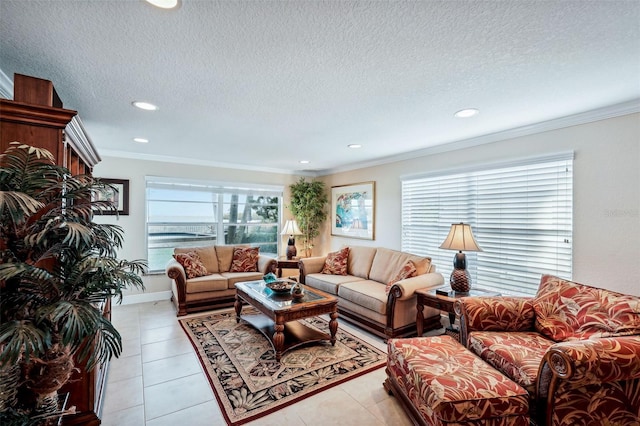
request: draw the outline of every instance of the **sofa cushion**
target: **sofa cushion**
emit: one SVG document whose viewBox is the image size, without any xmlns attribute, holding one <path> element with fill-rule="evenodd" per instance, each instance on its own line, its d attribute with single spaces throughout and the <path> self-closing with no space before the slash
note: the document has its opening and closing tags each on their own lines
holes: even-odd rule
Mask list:
<svg viewBox="0 0 640 426">
<path fill-rule="evenodd" d="M 431 258 L 427 257 L 422 257 L 414 255 L 409 254 L 408 257 L 416 266 L 416 275 L 423 275 L 431 272 L 435 272 L 434 265 L 430 262 L 432 262 Z"/>
<path fill-rule="evenodd" d="M 371 266 L 377 250 L 375 247 L 355 246 L 350 246 L 348 258 L 348 266 L 347 270 L 349 274 L 366 279 L 368 279 Z"/>
<path fill-rule="evenodd" d="M 369 275 L 369 279 L 385 284 L 391 280 L 396 274 L 406 263 L 409 258 L 410 254 L 384 248 L 378 248 L 372 264 L 371 270 Z"/>
<path fill-rule="evenodd" d="M 533 303 L 536 314 L 535 328 L 542 334 L 556 341 L 579 340 L 596 337 L 640 334 L 640 298 L 611 291 L 592 287 L 545 274 L 542 279 L 536 296 Z"/>
<path fill-rule="evenodd" d="M 408 260 L 402 268 L 398 272 L 386 285 L 385 292 L 388 294 L 392 286 L 397 282 L 407 278 L 413 277 L 417 275 L 416 267 L 413 261 Z"/>
<path fill-rule="evenodd" d="M 189 252 L 185 253 L 180 253 L 174 254 L 174 257 L 178 263 L 183 266 L 187 278 L 194 278 L 203 276 L 207 275 L 207 271 L 196 252 Z"/>
<path fill-rule="evenodd" d="M 333 295 L 337 295 L 339 286 L 345 283 L 357 281 L 363 281 L 363 279 L 352 275 L 330 275 L 317 273 L 315 274 L 310 274 L 305 277 L 305 284 L 309 286 Z"/>
<path fill-rule="evenodd" d="M 258 272 L 257 264 L 259 255 L 259 247 L 235 247 L 233 251 L 233 255 L 231 267 L 229 272 Z"/>
<path fill-rule="evenodd" d="M 344 299 L 378 313 L 384 315 L 386 314 L 387 302 L 388 297 L 385 291 L 385 285 L 376 281 L 366 280 L 357 281 L 341 284 L 338 289 L 338 296 Z"/>
<path fill-rule="evenodd" d="M 338 251 L 329 253 L 325 259 L 325 263 L 322 270 L 321 274 L 343 275 L 347 275 L 347 264 L 349 252 L 349 247 L 346 247 Z"/>
<path fill-rule="evenodd" d="M 195 278 L 188 279 L 186 282 L 186 293 L 190 294 L 195 293 L 226 290 L 228 287 L 227 279 L 219 274 L 211 274 Z"/>
<path fill-rule="evenodd" d="M 220 274 L 227 279 L 229 289 L 235 289 L 235 284 L 239 282 L 247 281 L 262 280 L 263 276 L 262 272 L 226 272 Z"/>
<path fill-rule="evenodd" d="M 555 342 L 546 338 L 537 332 L 506 332 L 484 331 L 474 331 L 468 335 L 469 348 L 491 365 L 505 374 L 528 391 L 534 396 L 540 364 L 546 352 Z"/>
<path fill-rule="evenodd" d="M 233 251 L 236 246 L 228 245 L 216 245 L 215 248 L 217 256 L 218 261 L 219 273 L 225 272 L 229 272 L 230 271 L 233 258 Z"/>
<path fill-rule="evenodd" d="M 215 246 L 199 246 L 201 247 L 174 248 L 174 254 L 182 253 L 193 252 L 197 253 L 202 263 L 206 269 L 209 274 L 219 272 L 218 260 Z"/>
</svg>

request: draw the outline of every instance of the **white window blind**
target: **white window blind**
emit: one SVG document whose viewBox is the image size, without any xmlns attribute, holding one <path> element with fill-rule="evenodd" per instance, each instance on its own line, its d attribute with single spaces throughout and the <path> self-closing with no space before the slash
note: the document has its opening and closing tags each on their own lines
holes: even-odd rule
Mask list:
<svg viewBox="0 0 640 426">
<path fill-rule="evenodd" d="M 469 223 L 483 252 L 466 252 L 467 266 L 472 278 L 472 286 L 497 291 L 504 295 L 535 295 L 542 274 L 549 273 L 568 279 L 572 278 L 572 233 L 573 153 L 565 153 L 541 158 L 529 159 L 511 163 L 445 173 L 402 178 L 402 250 L 431 257 L 447 283 L 452 270 L 455 251 L 439 249 L 453 223 Z"/>
<path fill-rule="evenodd" d="M 231 244 L 248 244 L 259 247 L 262 254 L 277 256 L 278 251 L 280 203 L 282 198 L 282 188 L 265 185 L 255 185 L 182 181 L 175 179 L 159 177 L 146 177 L 147 227 L 147 256 L 150 272 L 162 271 L 173 254 L 174 247 L 189 247 Z"/>
</svg>

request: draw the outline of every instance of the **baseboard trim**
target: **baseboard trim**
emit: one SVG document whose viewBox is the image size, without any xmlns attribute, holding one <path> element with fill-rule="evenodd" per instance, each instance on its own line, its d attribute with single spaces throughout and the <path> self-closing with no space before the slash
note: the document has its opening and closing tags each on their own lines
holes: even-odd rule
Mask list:
<svg viewBox="0 0 640 426">
<path fill-rule="evenodd" d="M 170 290 L 165 291 L 146 293 L 126 295 L 123 296 L 122 305 L 126 305 L 142 303 L 169 300 L 172 294 Z"/>
</svg>

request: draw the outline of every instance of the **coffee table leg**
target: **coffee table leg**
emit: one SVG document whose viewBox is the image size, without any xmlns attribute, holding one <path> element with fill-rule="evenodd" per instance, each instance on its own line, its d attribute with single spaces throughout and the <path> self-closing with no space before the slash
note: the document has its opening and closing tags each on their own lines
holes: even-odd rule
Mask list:
<svg viewBox="0 0 640 426">
<path fill-rule="evenodd" d="M 338 329 L 338 323 L 337 319 L 338 317 L 338 313 L 337 311 L 333 311 L 330 315 L 331 321 L 330 319 L 329 325 L 331 337 L 330 341 L 331 341 L 332 346 L 335 346 L 337 329 Z"/>
<path fill-rule="evenodd" d="M 285 340 L 284 332 L 285 326 L 282 318 L 277 318 L 274 327 L 273 344 L 276 355 L 276 360 L 280 361 L 283 352 L 283 348 Z"/>
<path fill-rule="evenodd" d="M 239 323 L 241 318 L 240 316 L 242 308 L 242 299 L 239 297 L 241 296 L 236 295 L 234 306 L 236 314 L 236 322 Z"/>
</svg>

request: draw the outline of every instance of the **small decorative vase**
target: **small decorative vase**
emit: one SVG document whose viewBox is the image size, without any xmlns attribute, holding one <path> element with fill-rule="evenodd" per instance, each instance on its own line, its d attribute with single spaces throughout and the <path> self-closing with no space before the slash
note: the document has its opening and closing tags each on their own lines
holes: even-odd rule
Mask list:
<svg viewBox="0 0 640 426">
<path fill-rule="evenodd" d="M 291 295 L 293 299 L 302 299 L 304 296 L 304 289 L 300 283 L 297 282 L 292 286 L 291 291 Z"/>
</svg>

